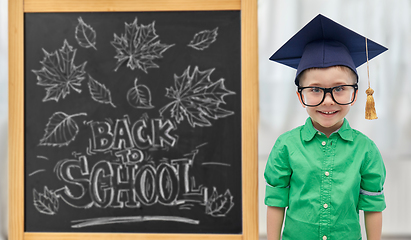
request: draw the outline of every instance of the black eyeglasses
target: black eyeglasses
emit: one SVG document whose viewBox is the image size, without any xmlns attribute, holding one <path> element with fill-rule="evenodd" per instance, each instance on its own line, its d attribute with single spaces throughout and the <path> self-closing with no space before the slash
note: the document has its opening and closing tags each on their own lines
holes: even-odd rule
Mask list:
<svg viewBox="0 0 411 240">
<path fill-rule="evenodd" d="M 353 103 L 355 99 L 358 88 L 357 83 L 353 85 L 341 85 L 330 88 L 314 87 L 316 86 L 310 87 L 298 87 L 298 91 L 303 104 L 306 106 L 311 107 L 319 106 L 325 99 L 326 93 L 330 93 L 332 98 L 334 102 L 340 105 L 347 105 Z"/>
</svg>

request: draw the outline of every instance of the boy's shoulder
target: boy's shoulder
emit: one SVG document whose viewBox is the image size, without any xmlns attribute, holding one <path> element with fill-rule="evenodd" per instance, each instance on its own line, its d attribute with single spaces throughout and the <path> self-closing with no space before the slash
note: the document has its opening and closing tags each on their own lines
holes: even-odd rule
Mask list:
<svg viewBox="0 0 411 240">
<path fill-rule="evenodd" d="M 302 128 L 303 130 L 304 124 L 293 129 L 287 131 L 283 133 L 277 138 L 277 142 L 281 143 L 294 142 L 297 140 L 295 139 L 300 139 Z"/>
<path fill-rule="evenodd" d="M 284 141 L 290 140 L 290 139 L 295 142 L 296 138 L 301 139 L 301 137 L 304 131 L 305 132 L 309 134 L 307 135 L 314 135 L 317 131 L 313 128 L 312 124 L 311 119 L 312 118 L 308 117 L 303 125 L 298 126 L 281 134 L 277 139 L 277 140 Z"/>
<path fill-rule="evenodd" d="M 368 142 L 373 143 L 373 141 L 366 135 L 360 131 L 354 128 L 351 128 L 351 127 L 347 119 L 344 119 L 344 121 L 343 125 L 340 130 L 340 134 L 344 134 L 344 132 L 347 132 L 352 135 L 352 141 L 355 143 L 361 143 Z"/>
<path fill-rule="evenodd" d="M 372 139 L 367 136 L 367 135 L 356 129 L 351 127 L 348 122 L 346 118 L 344 121 L 345 121 L 342 128 L 339 132 L 340 136 L 348 136 L 346 135 L 350 136 L 342 139 L 348 140 L 350 141 L 344 141 L 348 144 L 354 146 L 358 146 L 366 150 L 378 149 L 378 148 Z"/>
<path fill-rule="evenodd" d="M 353 143 L 356 144 L 366 144 L 370 145 L 375 146 L 375 144 L 373 140 L 371 139 L 366 135 L 360 131 L 356 129 L 352 129 L 353 137 Z"/>
</svg>

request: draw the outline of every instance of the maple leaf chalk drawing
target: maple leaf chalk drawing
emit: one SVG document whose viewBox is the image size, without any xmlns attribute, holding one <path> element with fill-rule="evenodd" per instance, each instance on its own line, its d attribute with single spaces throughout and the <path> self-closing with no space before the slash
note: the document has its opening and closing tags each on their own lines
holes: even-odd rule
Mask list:
<svg viewBox="0 0 411 240">
<path fill-rule="evenodd" d="M 45 133 L 43 137 L 40 141 L 39 145 L 46 146 L 57 146 L 59 147 L 66 146 L 75 139 L 79 131 L 78 125 L 73 119 L 74 117 L 81 116 L 86 116 L 86 113 L 81 113 L 70 115 L 65 114 L 67 113 L 60 112 L 56 112 L 50 117 L 49 121 L 46 126 Z"/>
<path fill-rule="evenodd" d="M 84 79 L 85 72 L 84 69 L 87 62 L 85 62 L 77 66 L 74 64 L 74 60 L 77 50 L 68 44 L 67 40 L 64 40 L 63 47 L 53 53 L 49 53 L 43 49 L 44 59 L 40 62 L 43 67 L 39 70 L 32 70 L 33 73 L 37 75 L 38 85 L 45 87 L 46 91 L 46 95 L 43 99 L 43 102 L 53 100 L 58 102 L 60 98 L 65 98 L 69 94 L 71 89 L 81 94 L 81 88 L 80 90 L 81 83 Z"/>
<path fill-rule="evenodd" d="M 117 107 L 112 103 L 111 94 L 110 90 L 106 88 L 107 87 L 103 84 L 94 79 L 89 75 L 89 79 L 88 84 L 89 90 L 93 100 L 97 101 L 97 102 L 105 104 L 109 104 L 115 108 Z"/>
<path fill-rule="evenodd" d="M 88 48 L 95 48 L 93 49 L 97 50 L 96 46 L 96 31 L 89 25 L 85 23 L 81 17 L 79 17 L 78 20 L 78 25 L 76 26 L 75 33 L 75 37 L 78 43 L 81 47 Z"/>
<path fill-rule="evenodd" d="M 138 84 L 137 83 L 138 79 L 136 78 L 134 83 L 134 87 L 129 90 L 127 94 L 127 99 L 130 105 L 135 108 L 146 109 L 150 109 L 155 107 L 151 104 L 151 94 L 150 90 L 146 85 Z"/>
<path fill-rule="evenodd" d="M 224 195 L 218 195 L 217 190 L 214 188 L 213 192 L 208 201 L 206 204 L 206 214 L 208 214 L 214 217 L 224 217 L 231 210 L 234 205 L 233 201 L 233 197 L 231 194 L 231 192 L 227 189 Z"/>
<path fill-rule="evenodd" d="M 218 27 L 212 30 L 204 30 L 197 33 L 196 33 L 191 41 L 187 46 L 191 47 L 197 50 L 203 50 L 207 48 L 214 42 L 217 40 L 218 32 L 217 34 L 218 28 Z"/>
<path fill-rule="evenodd" d="M 137 18 L 135 18 L 134 22 L 129 24 L 125 22 L 125 33 L 119 37 L 114 32 L 114 41 L 111 41 L 112 46 L 116 49 L 117 54 L 115 57 L 117 60 L 116 72 L 123 63 L 127 62 L 127 66 L 133 70 L 137 68 L 147 73 L 148 68 L 160 68 L 153 60 L 163 58 L 162 53 L 174 45 L 163 44 L 158 40 L 158 36 L 155 31 L 155 21 L 148 25 L 137 25 Z"/>
<path fill-rule="evenodd" d="M 49 215 L 53 215 L 57 213 L 59 206 L 59 202 L 56 194 L 54 193 L 45 186 L 44 189 L 44 193 L 40 193 L 33 189 L 33 202 L 36 209 L 41 213 Z"/>
<path fill-rule="evenodd" d="M 174 87 L 166 88 L 166 97 L 170 98 L 175 100 L 158 110 L 162 116 L 167 109 L 170 109 L 171 116 L 178 124 L 186 118 L 192 127 L 198 126 L 203 127 L 212 125 L 208 118 L 216 120 L 222 118 L 232 115 L 235 112 L 226 110 L 220 107 L 220 104 L 225 103 L 223 98 L 227 95 L 232 95 L 236 93 L 225 88 L 223 77 L 222 78 L 213 83 L 210 79 L 211 74 L 215 69 L 209 69 L 204 71 L 200 71 L 197 66 L 190 76 L 190 65 L 181 76 L 174 75 Z"/>
</svg>

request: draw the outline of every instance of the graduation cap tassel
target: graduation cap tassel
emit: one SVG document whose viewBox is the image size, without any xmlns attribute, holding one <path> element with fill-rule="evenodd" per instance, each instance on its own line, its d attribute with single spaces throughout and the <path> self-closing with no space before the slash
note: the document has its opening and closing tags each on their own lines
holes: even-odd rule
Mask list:
<svg viewBox="0 0 411 240">
<path fill-rule="evenodd" d="M 365 118 L 369 120 L 378 119 L 375 108 L 375 104 L 373 96 L 374 91 L 370 86 L 369 67 L 368 51 L 368 47 L 367 43 L 368 39 L 366 38 L 365 37 L 366 45 L 366 49 L 367 65 L 368 83 L 368 89 L 365 91 L 367 95 L 367 98 L 365 110 Z"/>
</svg>

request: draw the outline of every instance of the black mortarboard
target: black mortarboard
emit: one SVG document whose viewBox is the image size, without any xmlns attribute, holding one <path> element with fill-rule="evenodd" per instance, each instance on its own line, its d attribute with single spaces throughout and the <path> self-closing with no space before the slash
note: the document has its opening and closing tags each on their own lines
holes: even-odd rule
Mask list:
<svg viewBox="0 0 411 240">
<path fill-rule="evenodd" d="M 322 68 L 339 65 L 347 66 L 358 76 L 356 68 L 367 61 L 366 50 L 366 40 L 368 45 L 368 59 L 371 59 L 387 50 L 388 49 L 364 37 L 324 16 L 319 14 L 298 32 L 270 57 L 270 60 L 278 62 L 291 67 L 297 69 L 295 84 L 298 85 L 298 75 L 303 71 L 309 68 Z"/>
</svg>

